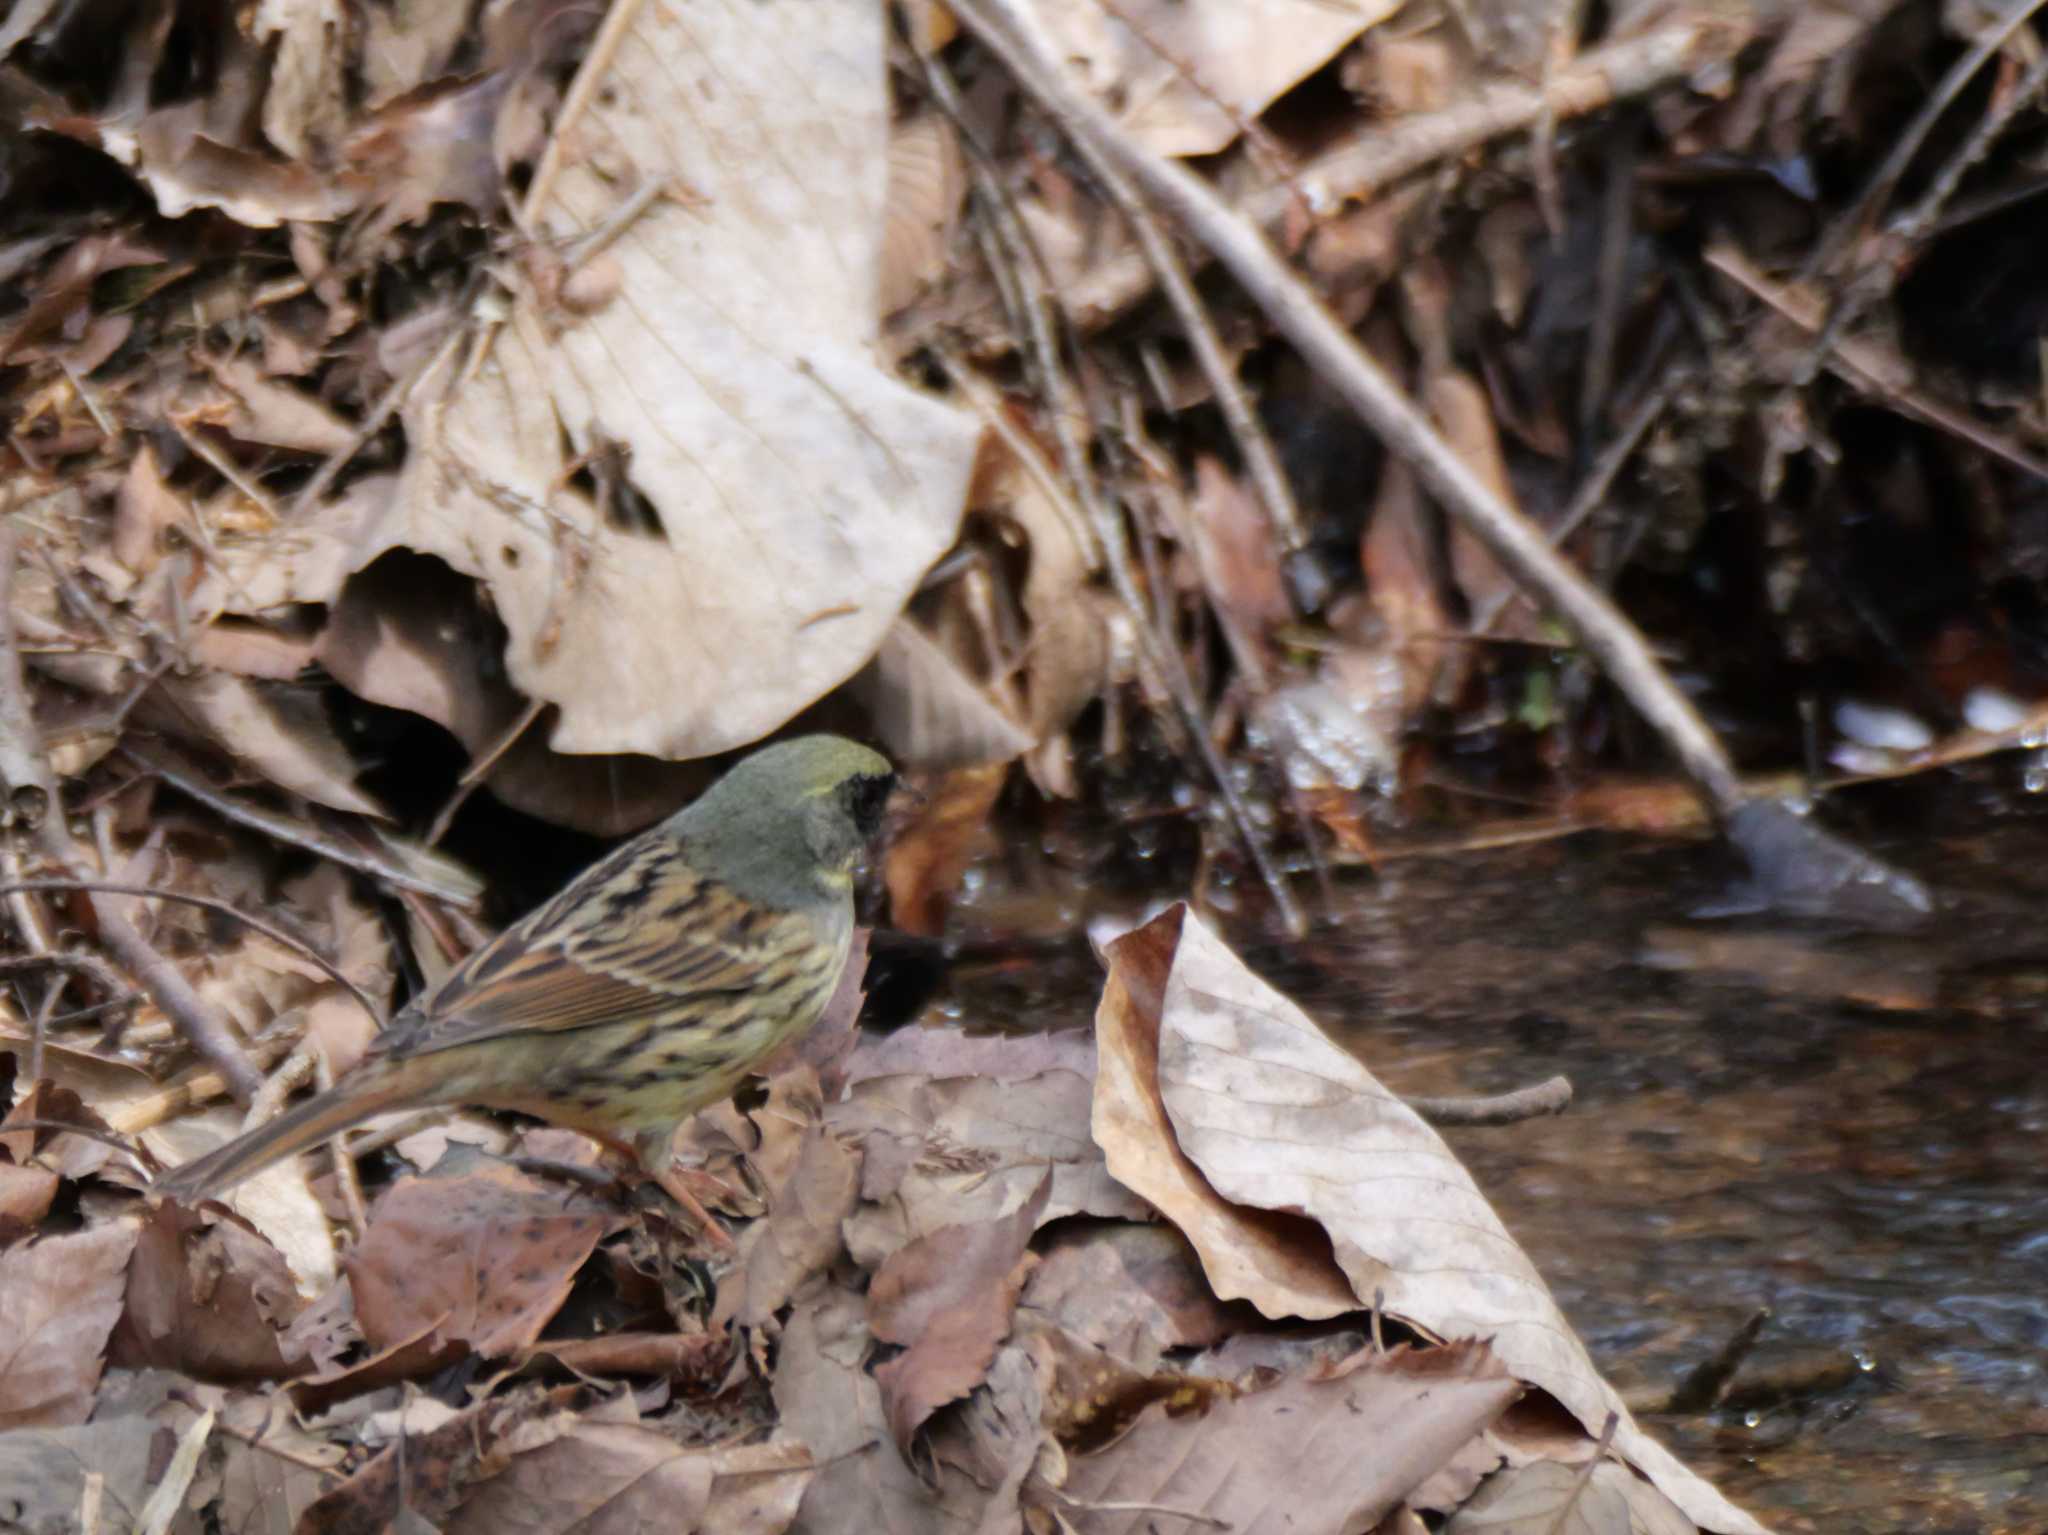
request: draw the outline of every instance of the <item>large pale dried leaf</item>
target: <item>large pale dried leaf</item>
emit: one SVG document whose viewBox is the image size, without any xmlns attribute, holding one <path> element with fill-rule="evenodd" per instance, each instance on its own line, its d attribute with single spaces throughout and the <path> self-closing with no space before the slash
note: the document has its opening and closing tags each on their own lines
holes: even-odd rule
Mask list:
<svg viewBox="0 0 2048 1535">
<path fill-rule="evenodd" d="M 1397 9 L 1392 0 L 1331 4 L 1324 0 L 1119 0 L 1113 8 L 1093 0 L 1046 0 L 1038 9 L 1067 61 L 1097 94 L 1108 99 L 1125 129 L 1147 147 L 1169 155 L 1201 155 L 1224 149 L 1238 134 L 1238 121 L 1257 117 L 1280 94 L 1321 67 L 1357 35 Z"/>
<path fill-rule="evenodd" d="M 1435 1131 L 1327 1037 L 1292 1003 L 1259 980 L 1199 920 L 1181 910 L 1169 913 L 1116 945 L 1154 967 L 1171 954 L 1157 1015 L 1157 1079 L 1175 1143 L 1219 1197 L 1262 1212 L 1305 1216 L 1320 1226 L 1357 1302 L 1378 1304 L 1442 1337 L 1489 1339 L 1509 1370 L 1563 1402 L 1591 1435 L 1616 1414 L 1615 1448 L 1705 1528 L 1748 1532 L 1761 1528 L 1641 1430 L 1593 1364 L 1528 1258 Z M 1227 1229 L 1188 1230 L 1208 1265 L 1235 1260 Z"/>
<path fill-rule="evenodd" d="M 373 1348 L 398 1343 L 432 1327 L 440 1339 L 488 1356 L 506 1355 L 531 1343 L 566 1298 L 579 1267 L 620 1218 L 577 1194 L 542 1182 L 505 1163 L 473 1156 L 451 1156 L 435 1176 L 404 1179 L 377 1201 L 365 1239 L 345 1260 L 360 1323 Z"/>
<path fill-rule="evenodd" d="M 120 1315 L 127 1263 L 139 1231 L 134 1221 L 118 1221 L 0 1252 L 0 1432 L 28 1427 L 58 1427 L 84 1422 L 91 1409 L 108 1335 Z"/>
<path fill-rule="evenodd" d="M 677 808 L 702 786 L 703 769 L 636 755 L 563 756 L 548 750 L 541 725 L 529 725 L 507 749 L 504 742 L 523 717 L 528 701 L 501 675 L 501 628 L 471 581 L 434 562 L 394 554 L 347 581 L 315 646 L 318 659 L 350 691 L 375 703 L 420 714 L 452 732 L 474 758 L 497 754 L 486 782 L 494 796 L 513 808 L 602 836 L 618 836 L 641 828 Z"/>
<path fill-rule="evenodd" d="M 552 745 L 565 752 L 638 751 L 675 758 L 703 755 L 753 741 L 851 675 L 873 655 L 923 573 L 953 539 L 978 430 L 963 415 L 891 379 L 878 365 L 876 309 L 888 114 L 882 10 L 793 0 L 718 0 L 710 5 L 640 7 L 601 90 L 585 111 L 534 234 L 567 241 L 607 226 L 636 187 L 669 188 L 620 230 L 605 253 L 620 269 L 620 296 L 570 324 L 535 291 L 521 295 L 487 358 L 448 400 L 446 369 L 421 391 L 407 420 L 412 446 L 400 508 L 362 554 L 403 543 L 485 581 L 509 633 L 507 671 L 523 693 L 560 706 Z M 603 456 L 639 499 L 602 505 L 570 483 L 568 452 Z"/>
<path fill-rule="evenodd" d="M 1090 1535 L 1138 1535 L 1153 1528 L 1161 1507 L 1211 1520 L 1239 1535 L 1370 1529 L 1419 1483 L 1498 1415 L 1524 1388 L 1482 1347 L 1361 1355 L 1332 1378 L 1289 1377 L 1262 1391 L 1216 1403 L 1205 1413 L 1176 1415 L 1160 1404 L 1147 1408 L 1131 1431 L 1106 1451 L 1070 1460 L 1063 1494 L 1082 1509 Z"/>
<path fill-rule="evenodd" d="M 907 1454 L 916 1431 L 937 1408 L 966 1394 L 980 1383 L 1008 1331 L 1017 1298 L 1029 1270 L 1027 1248 L 1052 1188 L 1048 1173 L 1025 1205 L 998 1220 L 944 1228 L 897 1250 L 876 1274 L 869 1289 L 869 1330 L 883 1340 L 905 1345 L 905 1352 L 876 1369 L 886 1414 L 898 1446 Z"/>
</svg>

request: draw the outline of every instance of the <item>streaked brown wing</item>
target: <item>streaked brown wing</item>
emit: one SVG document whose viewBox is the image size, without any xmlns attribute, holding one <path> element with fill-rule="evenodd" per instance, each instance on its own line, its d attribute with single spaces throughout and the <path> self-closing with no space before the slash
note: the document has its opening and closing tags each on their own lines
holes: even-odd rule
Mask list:
<svg viewBox="0 0 2048 1535">
<path fill-rule="evenodd" d="M 723 886 L 688 870 L 671 844 L 630 845 L 596 866 L 462 964 L 395 1024 L 385 1049 L 401 1058 L 518 1033 L 564 1030 L 638 1018 L 670 1010 L 690 996 L 746 991 L 769 961 L 797 938 L 788 925 L 809 923 L 804 914 L 752 911 Z"/>
</svg>

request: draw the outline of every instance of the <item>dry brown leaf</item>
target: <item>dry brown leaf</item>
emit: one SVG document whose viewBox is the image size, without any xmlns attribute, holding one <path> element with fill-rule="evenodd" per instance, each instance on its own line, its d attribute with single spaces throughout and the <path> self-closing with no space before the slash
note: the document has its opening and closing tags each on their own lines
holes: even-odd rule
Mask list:
<svg viewBox="0 0 2048 1535">
<path fill-rule="evenodd" d="M 1237 138 L 1239 120 L 1256 117 L 1283 92 L 1321 67 L 1360 33 L 1397 9 L 1392 0 L 1357 0 L 1356 4 L 1332 5 L 1319 0 L 1119 0 L 1113 9 L 1091 0 L 1048 0 L 1038 8 L 1062 55 L 1096 94 L 1110 103 L 1123 127 L 1144 146 L 1163 154 L 1184 156 L 1215 153 Z"/>
<path fill-rule="evenodd" d="M 890 915 L 895 929 L 936 938 L 943 932 L 945 914 L 960 879 L 977 850 L 977 842 L 1008 773 L 1004 765 L 992 764 L 947 772 L 927 792 L 927 800 L 908 824 L 891 839 L 884 860 L 884 876 L 890 899 Z"/>
<path fill-rule="evenodd" d="M 507 1441 L 524 1432 L 548 1436 L 553 1424 L 582 1394 L 579 1388 L 526 1386 L 484 1401 L 423 1430 L 407 1422 L 391 1444 L 339 1486 L 329 1488 L 304 1514 L 295 1528 L 301 1535 L 368 1534 L 391 1529 L 394 1510 L 403 1508 L 431 1529 L 441 1530 L 479 1482 L 503 1468 Z"/>
<path fill-rule="evenodd" d="M 218 426 L 240 441 L 270 445 L 322 456 L 348 450 L 355 445 L 355 430 L 318 399 L 295 386 L 272 379 L 247 354 L 221 358 L 202 358 L 219 387 L 191 412 L 196 418 Z"/>
<path fill-rule="evenodd" d="M 1451 368 L 1432 373 L 1425 386 L 1426 402 L 1432 419 L 1465 466 L 1509 506 L 1519 505 L 1507 468 L 1490 401 L 1482 385 L 1467 373 Z M 1498 599 L 1519 591 L 1519 584 L 1472 535 L 1460 528 L 1451 533 L 1451 560 L 1460 590 L 1475 609 L 1490 609 Z M 1493 632 L 1505 638 L 1538 640 L 1544 631 L 1540 612 L 1525 603 L 1509 603 L 1496 618 Z"/>
<path fill-rule="evenodd" d="M 1629 1503 L 1611 1479 L 1583 1476 L 1582 1468 L 1553 1461 L 1541 1461 L 1497 1473 L 1454 1513 L 1445 1527 L 1446 1535 L 1633 1535 Z M 1694 1527 L 1681 1517 L 1680 1530 L 1690 1533 Z M 1627 1472 L 1611 1464 L 1607 1469 L 1624 1478 Z M 1651 1527 L 1645 1527 L 1639 1535 L 1651 1535 Z"/>
<path fill-rule="evenodd" d="M 936 1408 L 962 1397 L 980 1383 L 1009 1329 L 1011 1316 L 1030 1266 L 1028 1244 L 1046 1205 L 1053 1181 L 1047 1173 L 1024 1206 L 997 1220 L 943 1228 L 898 1250 L 876 1271 L 868 1296 L 868 1329 L 881 1340 L 905 1345 L 905 1352 L 876 1368 L 886 1416 L 898 1446 L 908 1455 L 915 1433 Z"/>
<path fill-rule="evenodd" d="M 354 784 L 359 768 L 334 732 L 316 692 L 289 684 L 266 683 L 216 670 L 160 679 L 136 713 L 142 720 L 214 743 L 266 782 L 332 808 L 381 817 L 382 807 Z"/>
<path fill-rule="evenodd" d="M 1211 1293 L 1193 1248 L 1171 1224 L 1091 1223 L 1077 1227 L 1070 1221 L 1053 1233 L 1023 1291 L 1023 1304 L 1073 1335 L 1146 1372 L 1155 1369 L 1167 1349 L 1208 1347 L 1248 1324 L 1244 1308 L 1217 1300 Z"/>
<path fill-rule="evenodd" d="M 1510 1371 L 1561 1401 L 1591 1435 L 1614 1413 L 1615 1449 L 1706 1528 L 1746 1533 L 1761 1529 L 1641 1429 L 1597 1370 L 1531 1263 L 1438 1135 L 1285 998 L 1263 983 L 1197 919 L 1180 909 L 1117 942 L 1117 974 L 1130 964 L 1158 978 L 1156 1079 L 1175 1155 L 1187 1159 L 1222 1206 L 1199 1206 L 1209 1221 L 1189 1231 L 1214 1281 L 1242 1265 L 1241 1248 L 1276 1217 L 1319 1225 L 1357 1304 L 1374 1304 L 1441 1337 L 1488 1339 Z M 1226 1214 L 1241 1205 L 1263 1213 L 1251 1238 L 1233 1231 Z M 1104 1077 L 1111 1048 L 1104 1033 Z"/>
<path fill-rule="evenodd" d="M 878 309 L 884 316 L 894 313 L 946 275 L 952 238 L 969 184 L 954 125 L 938 111 L 923 111 L 894 124 L 889 141 L 889 177 Z"/>
<path fill-rule="evenodd" d="M 1250 639 L 1257 643 L 1271 628 L 1288 622 L 1293 616 L 1281 573 L 1278 541 L 1253 492 L 1210 454 L 1195 460 L 1195 485 L 1187 500 L 1195 553 L 1205 591 Z"/>
<path fill-rule="evenodd" d="M 739 1239 L 739 1271 L 721 1280 L 713 1322 L 716 1327 L 729 1318 L 749 1327 L 766 1324 L 806 1279 L 824 1270 L 842 1251 L 841 1225 L 858 1202 L 860 1155 L 814 1120 L 801 1136 L 795 1164 L 769 1195 L 767 1218 L 753 1222 Z"/>
<path fill-rule="evenodd" d="M 899 1454 L 886 1425 L 879 1386 L 863 1363 L 873 1345 L 864 1322 L 865 1302 L 857 1293 L 835 1288 L 791 1316 L 778 1351 L 773 1393 L 781 1431 L 807 1446 L 819 1468 L 792 1528 L 806 1535 L 844 1535 L 850 1531 L 886 1531 L 890 1535 L 955 1535 L 979 1525 L 988 1497 L 965 1476 L 941 1464 L 932 1468 L 938 1486 L 929 1487 Z"/>
<path fill-rule="evenodd" d="M 137 1240 L 138 1224 L 132 1221 L 111 1221 L 75 1234 L 52 1237 L 0 1251 L 0 1433 L 21 1428 L 55 1428 L 84 1422 L 91 1411 L 108 1336 L 121 1313 L 127 1262 Z"/>
<path fill-rule="evenodd" d="M 802 1445 L 774 1442 L 713 1448 L 685 1448 L 661 1430 L 632 1423 L 596 1422 L 566 1415 L 507 1437 L 511 1464 L 488 1480 L 440 1527 L 450 1535 L 495 1535 L 511 1529 L 526 1535 L 635 1535 L 656 1530 L 682 1535 L 776 1535 L 790 1527 L 814 1471 L 811 1454 Z M 555 1431 L 544 1443 L 528 1446 L 536 1431 Z"/>
<path fill-rule="evenodd" d="M 1089 1081 L 1071 1071 L 1053 1070 L 1015 1082 L 983 1077 L 932 1082 L 912 1075 L 874 1079 L 855 1085 L 845 1100 L 827 1107 L 827 1124 L 863 1145 L 862 1205 L 844 1225 L 849 1251 L 858 1263 L 873 1269 L 904 1243 L 949 1225 L 994 1219 L 1014 1211 L 1031 1197 L 1048 1169 L 1054 1182 L 1042 1219 L 1048 1221 L 1079 1213 L 1134 1219 L 1148 1218 L 1150 1207 L 1113 1179 L 1088 1134 Z"/>
<path fill-rule="evenodd" d="M 131 460 L 116 498 L 111 545 L 113 556 L 137 576 L 147 575 L 162 558 L 164 533 L 188 521 L 190 515 L 179 497 L 166 485 L 152 445 L 145 441 Z"/>
<path fill-rule="evenodd" d="M 621 1217 L 573 1191 L 534 1178 L 505 1163 L 470 1155 L 451 1155 L 433 1175 L 402 1179 L 377 1201 L 365 1239 L 345 1259 L 360 1326 L 373 1347 L 382 1348 L 432 1329 L 442 1344 L 461 1344 L 486 1357 L 511 1354 L 531 1344 L 565 1299 L 578 1271 L 603 1236 L 617 1228 Z"/>
<path fill-rule="evenodd" d="M 281 1396 L 249 1394 L 232 1397 L 220 1410 L 221 1433 L 213 1441 L 219 1460 L 219 1489 L 211 1509 L 222 1535 L 283 1535 L 334 1480 L 349 1453 L 343 1446 L 297 1427 L 291 1420 L 288 1403 Z"/>
<path fill-rule="evenodd" d="M 1072 1458 L 1057 1506 L 1079 1512 L 1090 1535 L 1137 1535 L 1152 1529 L 1162 1507 L 1210 1520 L 1240 1535 L 1370 1529 L 1432 1471 L 1492 1421 L 1523 1389 L 1482 1344 L 1423 1351 L 1365 1352 L 1323 1378 L 1289 1377 L 1264 1390 L 1215 1403 L 1204 1413 L 1174 1414 L 1162 1403 L 1146 1408 L 1131 1431 L 1102 1453 Z"/>
<path fill-rule="evenodd" d="M 302 1350 L 288 1346 L 282 1332 L 305 1308 L 288 1267 L 276 1248 L 232 1219 L 166 1203 L 157 1206 L 143 1222 L 128 1271 L 125 1310 L 108 1343 L 109 1361 L 133 1368 L 159 1367 L 208 1381 L 233 1382 L 290 1377 L 310 1367 Z"/>
</svg>

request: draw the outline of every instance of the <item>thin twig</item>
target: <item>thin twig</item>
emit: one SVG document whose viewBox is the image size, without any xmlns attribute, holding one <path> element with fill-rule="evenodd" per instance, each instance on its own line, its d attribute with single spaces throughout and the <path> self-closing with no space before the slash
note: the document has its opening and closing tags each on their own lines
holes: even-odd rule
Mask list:
<svg viewBox="0 0 2048 1535">
<path fill-rule="evenodd" d="M 1518 581 L 1540 592 L 1547 605 L 1577 632 L 1588 649 L 1649 724 L 1663 736 L 1710 807 L 1725 817 L 1746 800 L 1733 763 L 1692 702 L 1664 674 L 1638 632 L 1612 602 L 1552 549 L 1540 531 L 1481 481 L 1258 232 L 1194 174 L 1131 141 L 1069 77 L 1044 38 L 1036 17 L 1018 0 L 962 0 L 953 10 L 1071 135 L 1096 140 L 1221 260 L 1307 361 L 1333 385 L 1390 450 L 1409 463 L 1440 504 L 1465 525 Z"/>
<path fill-rule="evenodd" d="M 434 819 L 425 838 L 426 846 L 433 847 L 438 845 L 456 814 L 476 787 L 482 783 L 549 705 L 546 700 L 535 697 L 484 753 L 476 759 L 461 776 L 454 790 Z"/>
<path fill-rule="evenodd" d="M 1419 1116 L 1433 1125 L 1494 1126 L 1561 1114 L 1570 1106 L 1574 1094 L 1568 1078 L 1558 1075 L 1528 1087 L 1493 1096 L 1410 1097 L 1404 1100 Z"/>
<path fill-rule="evenodd" d="M 1804 273 L 1809 278 L 1836 267 L 1844 251 L 1863 236 L 1943 114 L 1982 66 L 1995 56 L 2041 6 L 2045 0 L 2012 0 L 2002 15 L 1979 34 L 1969 50 L 1957 58 L 1932 91 L 1849 210 L 1836 221 L 1833 234 L 1818 246 Z"/>
<path fill-rule="evenodd" d="M 1073 140 L 1094 181 L 1124 219 L 1173 310 L 1242 458 L 1271 530 L 1287 555 L 1298 553 L 1308 543 L 1307 531 L 1273 442 L 1249 402 L 1183 261 L 1127 178 L 1112 159 L 1087 136 Z"/>
<path fill-rule="evenodd" d="M 1679 23 L 1581 53 L 1570 67 L 1538 85 L 1514 77 L 1487 82 L 1443 110 L 1409 117 L 1387 127 L 1373 129 L 1308 161 L 1293 179 L 1316 211 L 1327 213 L 1352 200 L 1370 200 L 1395 183 L 1441 162 L 1457 160 L 1496 138 L 1530 129 L 1547 110 L 1560 120 L 1579 117 L 1683 79 L 1714 58 L 1729 55 L 1748 39 L 1748 29 L 1701 7 Z M 1063 298 L 1078 325 L 1089 332 L 1106 326 L 1148 297 L 1153 276 L 1143 254 L 1135 250 L 1096 264 L 1069 287 Z M 1289 188 L 1277 187 L 1252 195 L 1238 211 L 1260 228 L 1277 228 L 1293 204 Z M 1002 336 L 978 333 L 972 337 L 976 349 L 1006 343 Z"/>
<path fill-rule="evenodd" d="M 1236 830 L 1289 932 L 1305 932 L 1306 922 L 1208 731 L 1180 650 L 1154 631 L 1132 570 L 1122 513 L 1101 492 L 1076 425 L 1088 415 L 1069 373 L 1062 364 L 1054 327 L 1063 315 L 1054 288 L 1042 270 L 1020 258 L 1016 271 L 1028 290 L 1022 307 L 1030 350 L 1047 397 L 1047 414 L 1063 471 L 1092 526 L 1114 591 L 1131 619 L 1140 659 L 1151 668 L 1179 713 Z M 1034 255 L 1015 209 L 997 190 L 983 199 L 1000 238 L 1015 252 Z M 937 60 L 921 52 L 933 93 L 957 104 L 957 93 Z M 963 138 L 980 179 L 995 181 L 989 151 L 963 128 Z"/>
<path fill-rule="evenodd" d="M 1994 432 L 1903 382 L 1908 366 L 1894 354 L 1880 351 L 1866 341 L 1842 341 L 1830 349 L 1825 360 L 1829 371 L 1856 388 L 1878 398 L 1897 411 L 1949 433 L 2037 479 L 2048 482 L 2048 463 L 2003 434 Z M 1732 246 L 1718 245 L 1705 251 L 1705 263 L 1722 273 L 1793 324 L 1810 331 L 1818 331 L 1826 324 L 1820 301 L 1808 293 L 1773 282 Z"/>
</svg>

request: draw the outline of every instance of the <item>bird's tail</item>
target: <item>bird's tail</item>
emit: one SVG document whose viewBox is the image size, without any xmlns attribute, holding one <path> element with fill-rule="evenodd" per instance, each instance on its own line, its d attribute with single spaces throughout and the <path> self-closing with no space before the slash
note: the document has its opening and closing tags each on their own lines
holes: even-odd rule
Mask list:
<svg viewBox="0 0 2048 1535">
<path fill-rule="evenodd" d="M 385 1110 L 401 1094 L 396 1084 L 381 1092 L 360 1080 L 321 1092 L 206 1154 L 170 1171 L 151 1184 L 151 1193 L 187 1204 L 220 1194 L 274 1162 L 318 1144 Z"/>
</svg>

